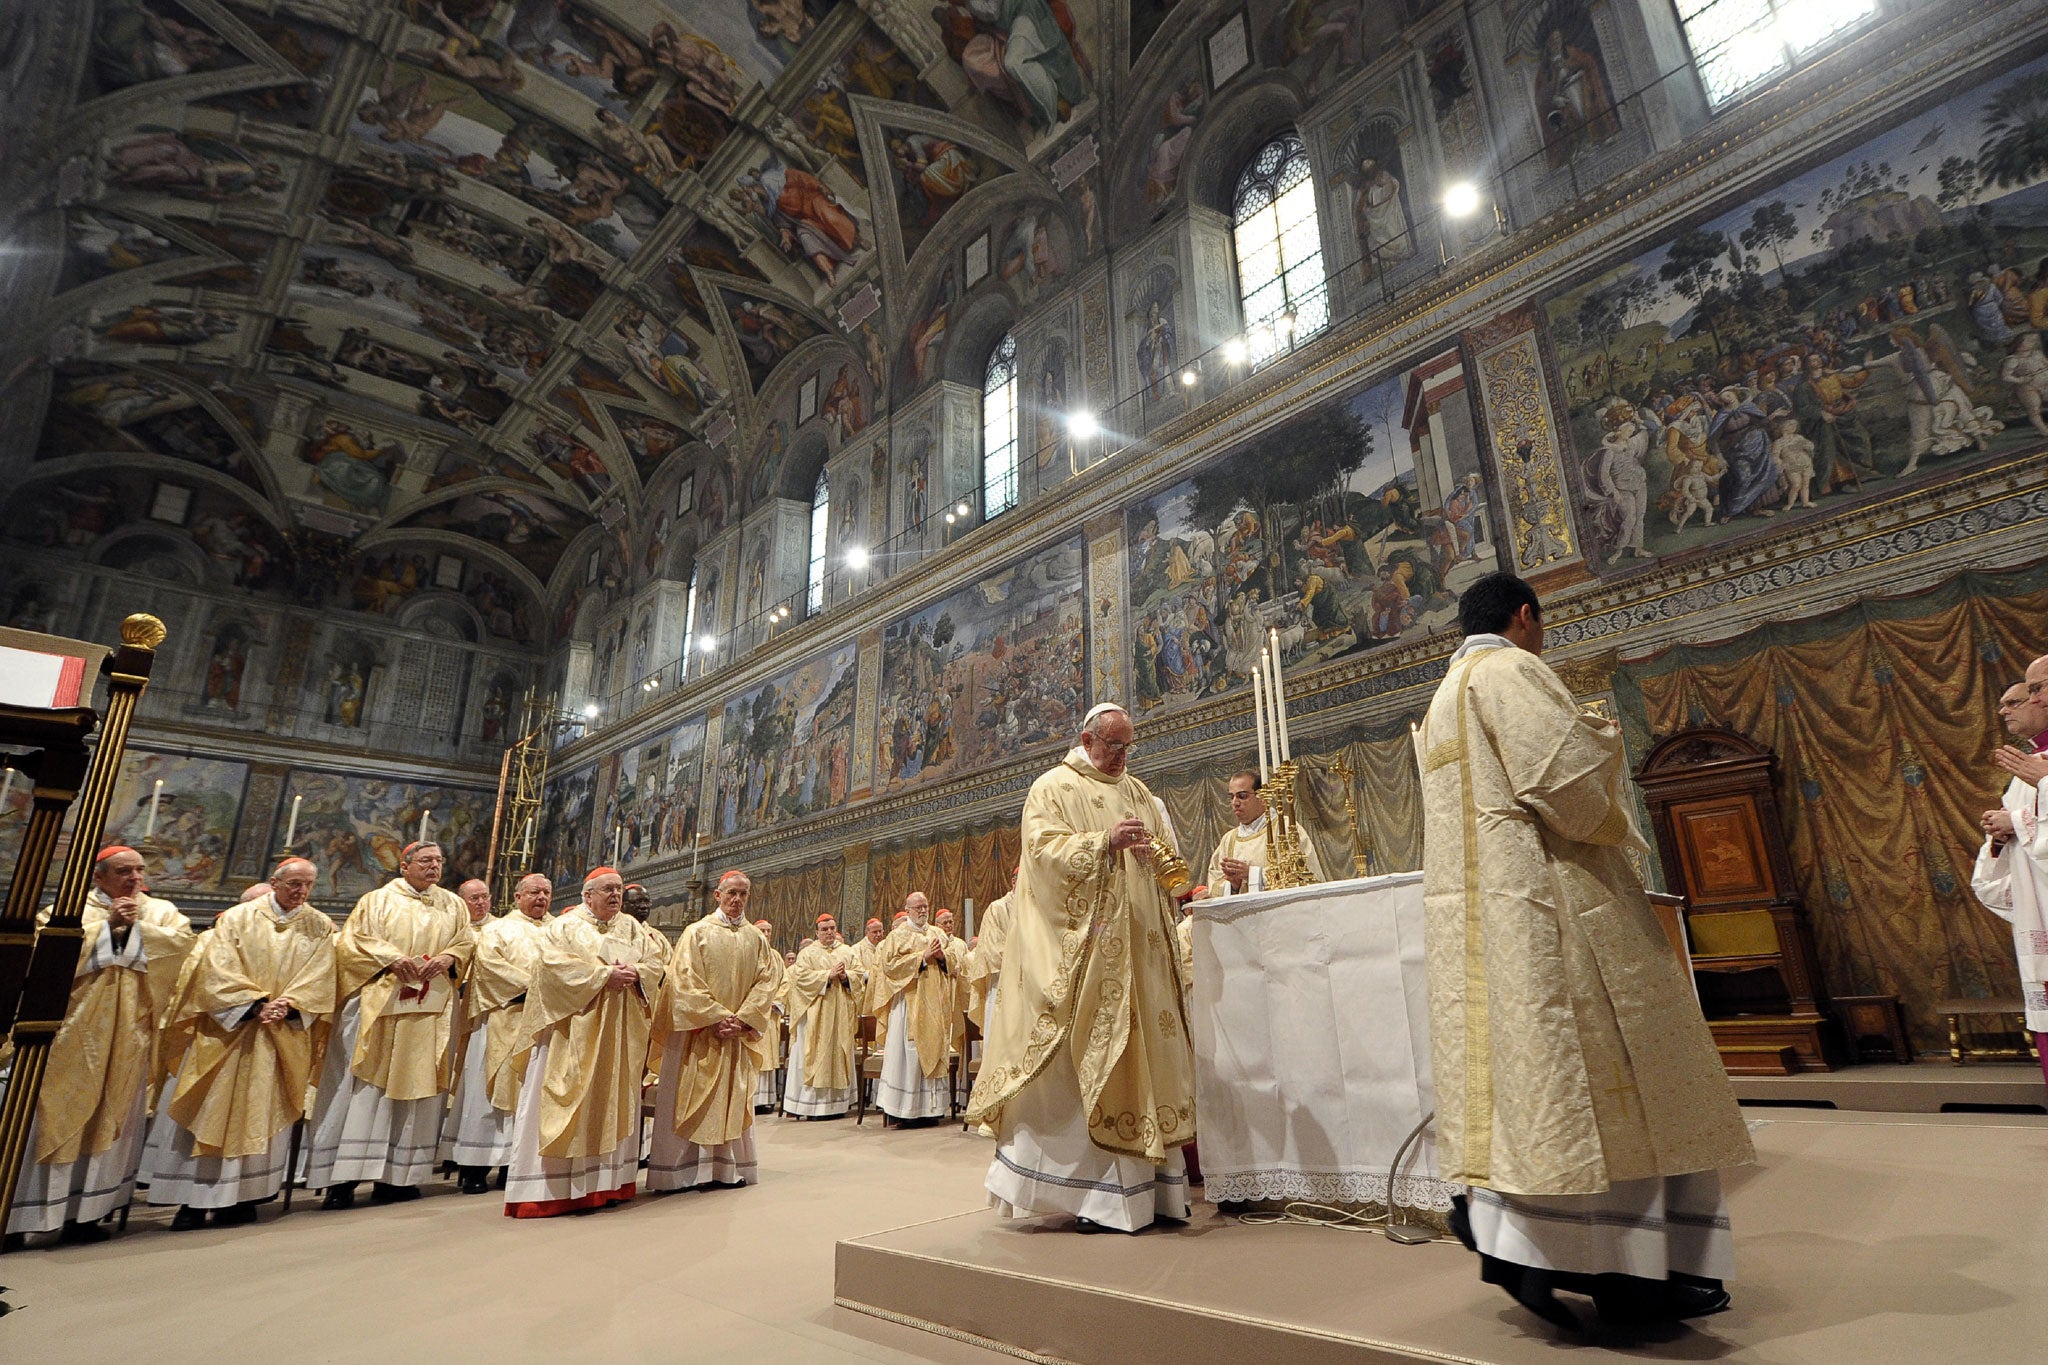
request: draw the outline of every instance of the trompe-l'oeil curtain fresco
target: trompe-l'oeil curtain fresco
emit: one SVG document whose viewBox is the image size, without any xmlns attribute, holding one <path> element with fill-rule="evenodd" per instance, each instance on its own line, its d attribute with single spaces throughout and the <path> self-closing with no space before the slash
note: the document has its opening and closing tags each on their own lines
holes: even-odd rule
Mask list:
<svg viewBox="0 0 2048 1365">
<path fill-rule="evenodd" d="M 2006 781 L 1989 756 L 2006 738 L 1996 724 L 1996 699 L 2048 645 L 2048 565 L 2008 574 L 1968 574 L 1914 597 L 1871 601 L 1811 621 L 1767 626 L 1720 646 L 1680 648 L 1621 670 L 1616 694 L 1638 742 L 1699 725 L 1722 725 L 1771 747 L 1778 757 L 1779 799 L 1798 889 L 1812 918 L 1827 986 L 1835 994 L 1897 994 L 1917 1045 L 1945 1051 L 1947 1032 L 1932 1005 L 1947 996 L 2018 996 L 2009 926 L 1976 903 L 1969 886 L 1982 811 L 1996 805 Z"/>
</svg>

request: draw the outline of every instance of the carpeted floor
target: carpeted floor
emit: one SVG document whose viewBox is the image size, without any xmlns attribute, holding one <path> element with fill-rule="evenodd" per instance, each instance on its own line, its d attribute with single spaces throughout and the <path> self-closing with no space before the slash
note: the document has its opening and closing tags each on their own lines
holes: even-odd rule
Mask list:
<svg viewBox="0 0 2048 1365">
<path fill-rule="evenodd" d="M 991 1144 L 951 1126 L 884 1133 L 872 1114 L 867 1123 L 759 1120 L 761 1183 L 753 1188 L 649 1197 L 597 1214 L 539 1221 L 504 1218 L 502 1195 L 462 1197 L 440 1183 L 412 1204 L 326 1213 L 302 1195 L 288 1217 L 269 1205 L 255 1228 L 169 1232 L 169 1210 L 134 1210 L 127 1234 L 101 1246 L 26 1251 L 0 1257 L 0 1282 L 14 1311 L 0 1319 L 0 1362 L 198 1361 L 451 1363 L 548 1359 L 635 1362 L 990 1362 L 1004 1357 L 832 1307 L 834 1244 L 844 1237 L 977 1208 Z"/>
</svg>

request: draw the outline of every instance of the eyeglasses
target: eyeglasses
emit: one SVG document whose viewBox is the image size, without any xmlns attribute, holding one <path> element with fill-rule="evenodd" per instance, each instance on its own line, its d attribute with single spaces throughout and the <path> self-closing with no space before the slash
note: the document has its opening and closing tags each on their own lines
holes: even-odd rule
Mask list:
<svg viewBox="0 0 2048 1365">
<path fill-rule="evenodd" d="M 1109 754 L 1123 753 L 1127 755 L 1136 753 L 1138 749 L 1138 742 L 1134 740 L 1129 742 L 1119 743 L 1107 740 L 1097 736 L 1095 741 Z"/>
</svg>

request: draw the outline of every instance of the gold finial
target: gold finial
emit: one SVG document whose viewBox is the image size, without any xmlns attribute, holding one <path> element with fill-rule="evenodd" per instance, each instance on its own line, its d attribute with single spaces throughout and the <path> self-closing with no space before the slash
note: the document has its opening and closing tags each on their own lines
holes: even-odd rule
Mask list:
<svg viewBox="0 0 2048 1365">
<path fill-rule="evenodd" d="M 163 622 L 155 616 L 144 613 L 136 613 L 125 618 L 121 626 L 121 638 L 124 645 L 153 650 L 162 644 L 167 636 L 167 630 Z"/>
</svg>

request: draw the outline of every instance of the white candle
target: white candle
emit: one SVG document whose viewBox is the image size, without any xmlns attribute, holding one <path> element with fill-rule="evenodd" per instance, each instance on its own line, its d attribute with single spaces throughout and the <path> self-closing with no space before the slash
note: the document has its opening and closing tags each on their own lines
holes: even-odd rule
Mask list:
<svg viewBox="0 0 2048 1365">
<path fill-rule="evenodd" d="M 303 798 L 303 794 L 295 794 L 288 822 L 288 827 L 285 845 L 288 850 L 295 843 L 296 827 Z"/>
<path fill-rule="evenodd" d="M 417 841 L 423 844 L 427 842 L 430 830 L 430 823 L 431 809 L 423 810 L 420 822 Z"/>
<path fill-rule="evenodd" d="M 973 935 L 974 902 L 971 898 L 963 899 L 963 917 L 961 937 L 971 942 Z"/>
<path fill-rule="evenodd" d="M 0 815 L 4 815 L 8 805 L 15 770 L 10 766 L 0 770 Z"/>
<path fill-rule="evenodd" d="M 1252 674 L 1252 685 L 1258 753 L 1258 765 L 1260 781 L 1262 786 L 1268 781 L 1269 775 L 1267 730 L 1264 709 L 1263 670 L 1265 653 L 1261 650 L 1261 665 L 1255 665 Z"/>
<path fill-rule="evenodd" d="M 1277 745 L 1281 763 L 1291 761 L 1291 744 L 1284 688 L 1284 674 L 1278 630 L 1271 630 L 1273 704 L 1275 709 Z"/>
<path fill-rule="evenodd" d="M 693 882 L 698 880 L 701 875 L 701 866 L 704 837 L 700 832 L 693 839 L 693 859 L 691 877 Z"/>
<path fill-rule="evenodd" d="M 615 824 L 613 845 L 611 861 L 615 867 L 620 859 L 620 853 L 622 845 L 623 828 L 622 824 Z"/>
<path fill-rule="evenodd" d="M 163 779 L 155 779 L 144 838 L 147 839 L 153 836 L 155 826 L 157 822 L 160 801 L 164 783 Z"/>
<path fill-rule="evenodd" d="M 530 859 L 533 853 L 535 833 L 535 817 L 530 814 L 525 833 L 523 855 Z"/>
</svg>

